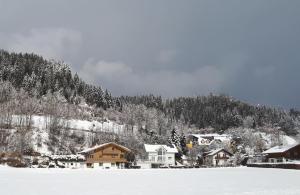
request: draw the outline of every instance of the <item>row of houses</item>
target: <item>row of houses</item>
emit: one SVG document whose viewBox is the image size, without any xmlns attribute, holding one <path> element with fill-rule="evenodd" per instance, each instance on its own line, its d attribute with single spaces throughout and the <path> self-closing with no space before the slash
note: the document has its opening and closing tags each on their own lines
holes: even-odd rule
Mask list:
<svg viewBox="0 0 300 195">
<path fill-rule="evenodd" d="M 182 164 L 180 162 L 176 162 L 175 156 L 178 152 L 177 148 L 173 146 L 144 144 L 144 148 L 146 153 L 146 157 L 142 159 L 136 159 L 134 164 L 131 164 L 129 157 L 131 150 L 128 148 L 118 144 L 111 142 L 99 145 L 84 150 L 75 155 L 53 155 L 49 156 L 53 166 L 63 167 L 68 168 L 88 168 L 111 169 L 121 169 L 128 168 L 129 164 L 134 165 L 130 167 L 137 168 L 177 168 L 182 167 L 188 163 L 186 162 Z M 228 165 L 228 161 L 232 154 L 224 149 L 218 149 L 203 154 L 204 162 L 213 166 L 224 166 Z"/>
<path fill-rule="evenodd" d="M 269 149 L 268 149 L 261 153 L 249 156 L 244 160 L 246 160 L 244 165 L 259 167 L 288 168 L 295 168 L 300 169 L 300 144 L 296 143 L 289 145 L 283 145 L 275 146 Z M 215 143 L 224 143 L 226 142 L 230 144 L 232 143 L 232 139 L 230 135 L 222 134 L 224 135 L 214 134 L 192 134 L 187 137 L 190 142 L 190 147 L 195 144 L 202 146 L 210 146 Z M 205 160 L 204 164 L 209 164 L 213 166 L 225 166 L 230 164 L 230 159 L 232 154 L 224 149 L 217 149 L 203 154 Z"/>
<path fill-rule="evenodd" d="M 129 155 L 127 154 L 132 154 L 132 151 L 126 147 L 113 142 L 103 144 L 94 146 L 84 150 L 75 155 L 54 155 L 48 156 L 51 162 L 49 166 L 54 167 L 77 168 L 88 168 L 111 169 L 121 169 L 128 168 L 129 164 L 135 168 L 150 168 L 183 167 L 191 164 L 184 155 L 181 162 L 176 161 L 175 156 L 178 152 L 177 148 L 173 146 L 154 144 L 144 144 L 144 148 L 146 155 L 144 158 L 135 159 L 134 163 L 130 162 Z M 224 149 L 220 148 L 220 149 L 213 150 L 205 153 L 201 156 L 204 163 L 213 166 L 224 166 L 228 165 L 228 161 L 232 154 Z M 213 143 L 228 140 L 230 137 L 226 135 L 210 134 L 194 134 L 189 137 L 192 142 L 196 141 L 200 145 L 209 145 Z"/>
<path fill-rule="evenodd" d="M 144 149 L 146 153 L 146 157 L 135 159 L 130 159 L 131 155 L 134 155 L 130 149 L 126 147 L 113 142 L 109 142 L 86 149 L 80 152 L 76 155 L 55 155 L 49 156 L 53 163 L 54 161 L 56 166 L 70 168 L 89 168 L 112 169 L 121 169 L 128 168 L 130 164 L 134 168 L 177 168 L 193 164 L 184 156 L 182 158 L 180 162 L 176 161 L 175 155 L 179 152 L 175 146 L 144 144 Z M 269 149 L 260 154 L 249 157 L 247 164 L 250 165 L 272 163 L 289 163 L 299 161 L 300 165 L 300 144 L 293 144 L 295 145 L 283 146 L 277 146 Z M 201 154 L 198 158 L 201 158 L 203 166 L 204 165 L 217 167 L 218 166 L 228 166 L 232 165 L 233 159 L 233 154 L 223 148 L 218 148 Z M 199 145 L 208 145 L 214 142 L 221 142 L 230 141 L 230 136 L 214 134 L 206 134 L 202 135 L 191 135 L 190 138 L 194 144 L 196 142 Z"/>
</svg>

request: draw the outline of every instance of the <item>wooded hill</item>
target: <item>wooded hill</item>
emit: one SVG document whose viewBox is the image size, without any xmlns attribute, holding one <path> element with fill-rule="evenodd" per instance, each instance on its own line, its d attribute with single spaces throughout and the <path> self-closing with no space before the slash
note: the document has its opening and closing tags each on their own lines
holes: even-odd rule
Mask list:
<svg viewBox="0 0 300 195">
<path fill-rule="evenodd" d="M 68 103 L 76 105 L 83 101 L 90 105 L 106 110 L 108 109 L 130 115 L 123 121 L 146 131 L 155 131 L 160 135 L 162 133 L 159 126 L 141 124 L 140 120 L 148 121 L 158 124 L 164 119 L 166 131 L 171 131 L 175 124 L 182 123 L 187 128 L 191 127 L 196 129 L 212 127 L 219 133 L 229 128 L 244 126 L 255 129 L 261 127 L 279 128 L 289 135 L 295 135 L 299 132 L 300 126 L 300 112 L 294 109 L 288 111 L 278 108 L 252 105 L 224 95 L 215 95 L 191 97 L 181 97 L 169 99 L 164 99 L 159 96 L 150 95 L 138 96 L 129 96 L 113 97 L 109 91 L 105 90 L 101 87 L 88 84 L 81 79 L 76 73 L 72 74 L 69 66 L 63 62 L 51 61 L 46 60 L 42 57 L 34 54 L 10 53 L 0 49 L 0 78 L 1 82 L 9 82 L 18 91 L 21 89 L 27 92 L 30 96 L 40 99 L 48 93 L 60 93 Z M 153 121 L 146 119 L 145 113 L 142 120 L 137 111 L 140 107 L 136 107 L 142 105 L 148 113 L 155 112 L 155 116 L 151 116 Z M 3 89 L 0 98 L 0 103 L 7 101 L 8 97 Z M 150 117 L 151 113 L 146 115 Z"/>
</svg>

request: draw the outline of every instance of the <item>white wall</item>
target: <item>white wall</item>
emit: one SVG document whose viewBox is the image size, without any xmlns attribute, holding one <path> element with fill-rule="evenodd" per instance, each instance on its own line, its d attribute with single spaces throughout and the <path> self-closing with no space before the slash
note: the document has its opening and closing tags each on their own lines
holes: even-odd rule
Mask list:
<svg viewBox="0 0 300 195">
<path fill-rule="evenodd" d="M 173 153 L 167 153 L 164 155 L 164 159 L 163 164 L 168 165 L 175 165 L 175 154 Z M 151 162 L 158 162 L 156 163 L 160 162 L 158 158 L 158 154 L 153 152 L 149 152 L 148 155 L 148 160 Z"/>
<path fill-rule="evenodd" d="M 116 163 L 106 162 L 104 162 L 104 164 L 103 162 L 101 166 L 99 163 L 93 163 L 94 168 L 103 169 L 120 169 L 125 168 L 125 164 L 124 163 L 120 163 L 119 166 L 119 168 Z"/>
</svg>

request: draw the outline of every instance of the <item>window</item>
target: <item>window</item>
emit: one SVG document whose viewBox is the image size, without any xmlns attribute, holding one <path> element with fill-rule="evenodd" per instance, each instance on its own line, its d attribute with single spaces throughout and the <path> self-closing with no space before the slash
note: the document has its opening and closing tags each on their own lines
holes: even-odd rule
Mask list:
<svg viewBox="0 0 300 195">
<path fill-rule="evenodd" d="M 103 163 L 99 163 L 99 166 L 103 166 Z"/>
<path fill-rule="evenodd" d="M 92 167 L 92 164 L 91 163 L 87 163 L 87 167 L 90 168 Z"/>
<path fill-rule="evenodd" d="M 112 147 L 112 151 L 113 150 L 116 148 Z"/>
<path fill-rule="evenodd" d="M 153 162 L 155 161 L 155 156 L 149 156 L 149 160 Z"/>
<path fill-rule="evenodd" d="M 278 160 L 277 158 L 277 162 L 283 162 L 283 159 L 279 158 Z"/>
<path fill-rule="evenodd" d="M 111 163 L 111 165 L 113 168 L 116 164 L 115 163 Z"/>
<path fill-rule="evenodd" d="M 163 147 L 162 147 L 158 149 L 158 155 L 164 155 L 165 153 L 165 151 Z"/>
<path fill-rule="evenodd" d="M 120 154 L 120 158 L 124 158 L 124 155 L 122 154 Z"/>
<path fill-rule="evenodd" d="M 168 157 L 168 160 L 172 160 L 172 157 Z"/>
</svg>

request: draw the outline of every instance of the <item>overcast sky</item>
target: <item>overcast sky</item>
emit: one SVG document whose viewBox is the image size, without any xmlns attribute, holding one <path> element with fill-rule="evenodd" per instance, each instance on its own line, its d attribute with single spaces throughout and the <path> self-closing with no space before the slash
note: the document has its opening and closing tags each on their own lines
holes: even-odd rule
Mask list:
<svg viewBox="0 0 300 195">
<path fill-rule="evenodd" d="M 73 71 L 78 72 L 81 77 L 88 82 L 108 88 L 115 95 L 131 95 L 152 93 L 166 97 L 205 95 L 211 93 L 223 93 L 254 104 L 262 104 L 273 105 L 288 108 L 293 107 L 300 108 L 300 0 L 251 0 L 247 1 L 235 0 L 96 0 L 83 1 L 67 0 L 0 0 L 0 47 L 11 51 L 24 52 L 34 52 L 48 58 L 63 60 L 70 64 Z"/>
</svg>

